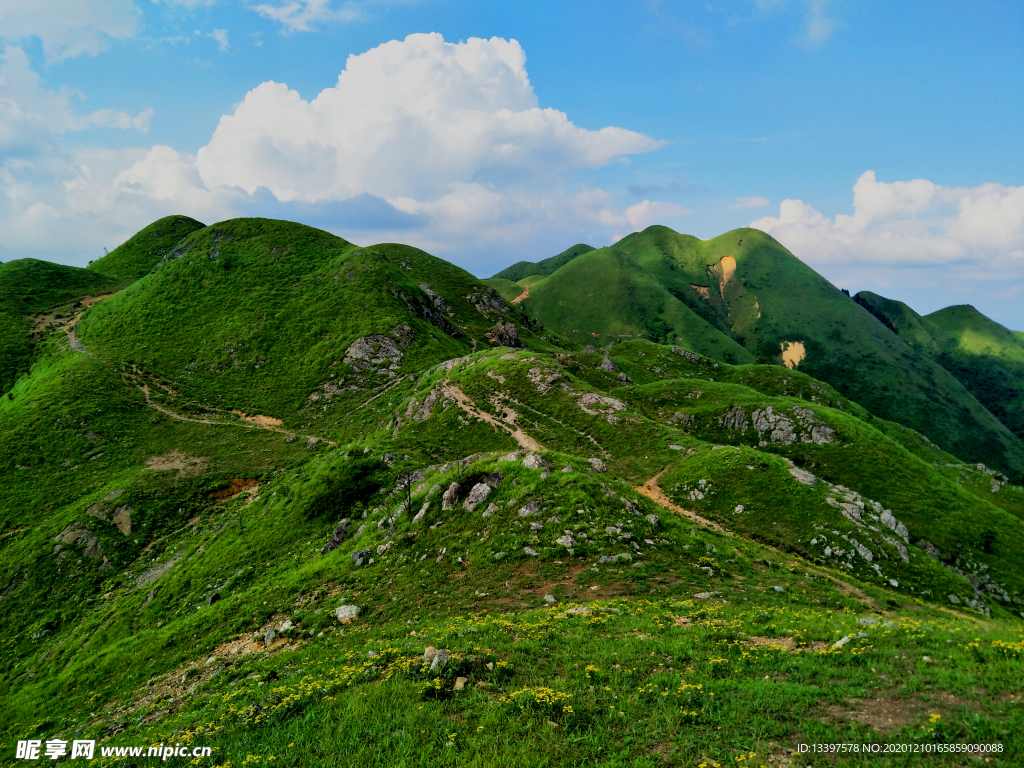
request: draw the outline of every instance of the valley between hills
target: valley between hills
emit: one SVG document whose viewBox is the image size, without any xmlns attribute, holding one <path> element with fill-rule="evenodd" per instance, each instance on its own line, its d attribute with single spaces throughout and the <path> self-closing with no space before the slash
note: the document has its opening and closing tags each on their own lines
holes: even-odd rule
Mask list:
<svg viewBox="0 0 1024 768">
<path fill-rule="evenodd" d="M 12 757 L 18 740 L 94 740 L 100 765 L 148 765 L 125 754 L 99 758 L 99 748 L 157 744 L 212 747 L 212 757 L 171 762 L 215 766 L 778 766 L 1021 765 L 1024 753 L 1024 337 L 966 306 L 924 315 L 881 295 L 840 291 L 762 231 L 741 228 L 705 242 L 656 225 L 603 249 L 580 244 L 544 261 L 518 263 L 486 280 L 401 243 L 360 246 L 300 223 L 239 218 L 208 226 L 182 215 L 157 220 L 85 270 L 27 259 L 0 264 L 0 604 L 0 751 Z M 897 752 L 801 753 L 800 744 L 904 744 Z"/>
</svg>

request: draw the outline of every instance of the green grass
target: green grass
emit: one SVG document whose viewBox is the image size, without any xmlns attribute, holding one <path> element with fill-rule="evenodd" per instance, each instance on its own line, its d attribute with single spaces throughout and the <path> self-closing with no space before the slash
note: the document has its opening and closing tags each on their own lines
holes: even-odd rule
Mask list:
<svg viewBox="0 0 1024 768">
<path fill-rule="evenodd" d="M 0 596 L 6 619 L 0 642 L 0 745 L 26 738 L 97 738 L 103 746 L 178 742 L 214 746 L 216 765 L 776 765 L 802 742 L 1002 743 L 996 765 L 1020 762 L 1021 547 L 1024 543 L 1024 489 L 938 448 L 925 435 L 874 415 L 843 392 L 799 370 L 750 362 L 740 365 L 635 338 L 584 349 L 502 299 L 501 291 L 420 250 L 396 244 L 362 247 L 300 225 L 246 218 L 197 229 L 171 244 L 179 257 L 165 259 L 137 235 L 116 255 L 146 274 L 82 314 L 75 350 L 59 327 L 42 328 L 27 369 L 0 404 Z M 657 475 L 671 501 L 728 529 L 705 527 L 650 500 L 637 488 Z M 795 424 L 797 439 L 783 443 L 749 425 L 766 408 Z M 486 337 L 497 321 L 515 322 L 525 349 L 496 348 Z M 359 338 L 370 351 L 393 347 L 402 353 L 367 367 L 344 355 Z M 834 503 L 841 484 L 864 502 L 863 527 L 846 518 Z M 450 649 L 454 660 L 439 678 L 419 664 L 426 645 Z M 540 443 L 543 464 L 528 469 L 512 431 Z M 908 544 L 870 515 L 885 508 L 909 529 Z M 848 765 L 921 764 L 922 758 L 858 757 Z M 358 621 L 339 626 L 333 612 L 340 602 L 362 607 Z M 487 481 L 490 495 L 472 511 L 463 504 L 471 488 Z M 320 554 L 342 518 L 352 521 L 338 549 Z M 845 556 L 846 536 L 870 548 L 873 559 Z M 268 650 L 254 640 L 272 627 L 285 639 Z M 54 305 L 77 316 L 74 285 Z M 840 636 L 862 630 L 869 636 L 828 651 Z M 901 714 L 893 727 L 873 716 L 878 707 Z M 454 507 L 442 509 L 442 493 L 459 482 Z M 815 474 L 814 485 L 798 484 L 790 468 Z M 177 216 L 155 230 L 170 243 Z M 956 756 L 932 756 L 925 764 L 958 765 Z M 868 628 L 854 622 L 867 613 L 883 622 Z M 54 540 L 72 530 L 78 543 Z"/>
</svg>

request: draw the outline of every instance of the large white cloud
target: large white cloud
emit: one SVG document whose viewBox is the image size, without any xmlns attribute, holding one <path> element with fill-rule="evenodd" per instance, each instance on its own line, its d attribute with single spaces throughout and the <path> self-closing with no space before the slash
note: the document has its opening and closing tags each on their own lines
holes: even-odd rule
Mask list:
<svg viewBox="0 0 1024 768">
<path fill-rule="evenodd" d="M 461 260 L 468 266 L 486 272 L 495 253 L 518 255 L 537 244 L 543 250 L 565 238 L 596 240 L 689 212 L 676 204 L 645 200 L 622 210 L 605 190 L 581 183 L 580 173 L 662 145 L 644 134 L 614 127 L 591 130 L 574 125 L 563 112 L 539 106 L 525 67 L 525 53 L 515 40 L 473 38 L 458 44 L 446 43 L 439 34 L 417 34 L 350 57 L 336 84 L 309 102 L 285 85 L 270 81 L 257 86 L 220 122 L 208 144 L 193 155 L 165 146 L 100 153 L 64 149 L 55 134 L 87 123 L 142 124 L 147 117 L 100 112 L 79 115 L 72 110 L 73 96 L 41 90 L 36 77 L 32 99 L 21 97 L 15 103 L 37 102 L 35 128 L 49 139 L 35 156 L 0 164 L 0 220 L 17 221 L 21 248 L 30 246 L 32 226 L 46 228 L 37 241 L 55 249 L 62 233 L 79 231 L 67 241 L 78 245 L 88 241 L 87 232 L 108 233 L 130 220 L 125 237 L 159 215 L 180 211 L 208 222 L 233 215 L 271 215 L 308 221 L 360 240 L 401 239 Z M 32 74 L 23 60 L 22 80 Z M 80 264 L 85 258 L 62 259 Z"/>
<path fill-rule="evenodd" d="M 133 36 L 138 28 L 140 12 L 132 0 L 23 0 L 0 0 L 0 38 L 13 42 L 33 37 L 40 38 L 47 59 L 54 61 L 86 54 L 94 55 L 108 48 L 110 38 L 121 39 Z"/>
<path fill-rule="evenodd" d="M 760 218 L 749 225 L 772 235 L 796 255 L 834 281 L 887 291 L 918 290 L 923 305 L 928 303 L 927 291 L 938 291 L 942 302 L 951 303 L 958 295 L 972 301 L 983 283 L 996 284 L 1008 300 L 1024 295 L 1024 188 L 990 183 L 971 188 L 941 186 L 925 179 L 891 182 L 880 182 L 873 171 L 866 171 L 853 187 L 853 212 L 829 218 L 801 200 L 788 199 L 781 202 L 779 216 Z M 1024 313 L 1017 309 L 1015 323 L 1024 320 Z"/>
<path fill-rule="evenodd" d="M 574 125 L 562 111 L 540 108 L 525 69 L 525 54 L 516 40 L 472 38 L 465 43 L 446 43 L 440 34 L 417 34 L 350 57 L 336 84 L 309 102 L 283 84 L 267 82 L 250 91 L 231 115 L 223 116 L 209 144 L 198 152 L 198 167 L 207 186 L 239 186 L 250 192 L 261 186 L 270 189 L 279 200 L 339 200 L 365 192 L 388 199 L 409 198 L 425 202 L 453 192 L 457 185 L 479 183 L 489 187 L 547 186 L 564 172 L 602 166 L 620 156 L 653 150 L 661 143 L 636 132 L 610 127 L 593 132 Z"/>
</svg>

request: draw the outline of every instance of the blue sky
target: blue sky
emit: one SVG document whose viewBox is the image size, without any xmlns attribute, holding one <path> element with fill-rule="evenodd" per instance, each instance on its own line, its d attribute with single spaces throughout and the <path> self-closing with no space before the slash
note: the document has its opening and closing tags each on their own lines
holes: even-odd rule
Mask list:
<svg viewBox="0 0 1024 768">
<path fill-rule="evenodd" d="M 655 222 L 705 238 L 751 223 L 767 231 L 840 287 L 875 290 L 924 312 L 967 302 L 1008 326 L 1024 330 L 1024 6 L 1017 2 L 870 2 L 847 0 L 632 1 L 475 3 L 458 0 L 49 0 L 46 4 L 0 1 L 0 259 L 34 256 L 82 266 L 160 215 L 185 212 L 207 223 L 236 215 L 265 215 L 304 221 L 362 244 L 391 240 L 413 243 L 485 276 L 518 259 L 541 259 L 581 240 L 599 246 Z"/>
</svg>

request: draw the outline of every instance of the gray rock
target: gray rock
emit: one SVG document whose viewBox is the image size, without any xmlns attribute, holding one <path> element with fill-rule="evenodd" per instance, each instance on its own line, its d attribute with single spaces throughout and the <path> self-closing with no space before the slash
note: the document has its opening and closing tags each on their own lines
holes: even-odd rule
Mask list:
<svg viewBox="0 0 1024 768">
<path fill-rule="evenodd" d="M 574 471 L 573 467 L 569 465 L 562 467 L 561 472 L 566 473 L 570 473 Z"/>
<path fill-rule="evenodd" d="M 656 527 L 660 525 L 660 517 L 655 514 L 648 514 L 645 519 L 648 523 Z"/>
<path fill-rule="evenodd" d="M 503 551 L 499 551 L 501 552 L 494 553 L 493 558 L 496 560 L 501 560 L 507 554 Z"/>
<path fill-rule="evenodd" d="M 448 510 L 454 507 L 460 490 L 459 482 L 452 482 L 442 496 L 442 510 Z"/>
<path fill-rule="evenodd" d="M 451 658 L 450 652 L 445 649 L 438 649 L 435 654 L 430 664 L 429 672 L 440 674 L 447 665 Z"/>
<path fill-rule="evenodd" d="M 533 470 L 550 468 L 550 464 L 536 453 L 529 453 L 521 462 L 523 467 Z"/>
<path fill-rule="evenodd" d="M 607 471 L 607 466 L 601 459 L 597 458 L 589 458 L 588 462 L 592 470 L 593 471 L 603 473 Z"/>
<path fill-rule="evenodd" d="M 521 343 L 514 323 L 507 323 L 499 322 L 489 330 L 486 336 L 487 340 L 498 346 L 507 347 L 520 347 Z"/>
<path fill-rule="evenodd" d="M 488 497 L 491 491 L 491 486 L 486 483 L 477 483 L 471 490 L 464 504 L 465 508 L 472 511 L 483 501 Z"/>
<path fill-rule="evenodd" d="M 499 472 L 500 473 L 492 473 L 485 476 L 484 481 L 486 484 L 492 488 L 494 488 L 498 486 L 504 478 L 504 474 Z"/>
<path fill-rule="evenodd" d="M 417 514 L 413 518 L 411 522 L 412 524 L 416 524 L 420 522 L 425 516 L 429 509 L 430 503 L 430 499 L 428 495 L 427 501 L 426 499 Z"/>
<path fill-rule="evenodd" d="M 539 552 L 528 546 L 523 547 L 523 552 L 529 556 L 534 557 L 539 555 Z"/>
<path fill-rule="evenodd" d="M 334 611 L 339 622 L 340 623 L 349 623 L 360 615 L 361 611 L 360 607 L 352 605 L 341 605 Z"/>
<path fill-rule="evenodd" d="M 488 517 L 492 515 L 500 509 L 496 504 L 492 502 L 487 507 L 482 514 L 482 517 Z"/>
<path fill-rule="evenodd" d="M 851 638 L 850 636 L 845 636 L 841 638 L 830 647 L 833 649 L 838 649 L 843 647 L 850 642 Z"/>
<path fill-rule="evenodd" d="M 585 617 L 593 616 L 593 610 L 587 606 L 576 606 L 578 607 L 571 608 L 566 611 L 566 615 Z"/>
<path fill-rule="evenodd" d="M 125 492 L 121 489 L 112 491 L 103 497 L 103 501 L 111 501 L 117 499 Z"/>
<path fill-rule="evenodd" d="M 459 691 L 464 689 L 468 681 L 468 678 L 459 676 L 461 677 L 457 677 L 452 690 Z"/>
<path fill-rule="evenodd" d="M 880 620 L 870 617 L 861 617 L 856 620 L 856 624 L 862 626 L 874 626 L 878 624 Z"/>
<path fill-rule="evenodd" d="M 598 560 L 599 564 L 614 564 L 620 562 L 628 562 L 632 560 L 632 555 L 629 553 L 621 553 L 617 555 L 603 556 Z"/>
<path fill-rule="evenodd" d="M 780 586 L 773 586 L 773 590 L 777 592 L 782 593 L 786 591 L 784 587 Z"/>
<path fill-rule="evenodd" d="M 372 551 L 369 549 L 360 549 L 351 553 L 350 558 L 355 564 L 357 566 L 363 566 L 365 557 Z"/>
<path fill-rule="evenodd" d="M 571 548 L 575 546 L 576 542 L 571 535 L 566 534 L 559 537 L 554 542 L 558 544 L 567 548 Z"/>
<path fill-rule="evenodd" d="M 271 628 L 267 630 L 263 637 L 263 641 L 265 645 L 269 645 L 274 642 L 276 638 L 276 634 L 275 630 Z"/>
<path fill-rule="evenodd" d="M 870 636 L 866 633 L 862 632 L 857 632 L 855 636 L 856 639 L 862 639 L 867 638 Z"/>
<path fill-rule="evenodd" d="M 802 469 L 795 467 L 790 467 L 789 470 L 790 474 L 799 482 L 811 486 L 815 484 L 817 478 L 812 474 Z"/>
<path fill-rule="evenodd" d="M 311 437 L 307 440 L 306 449 L 309 450 L 313 450 L 318 442 L 316 438 Z"/>
<path fill-rule="evenodd" d="M 618 366 L 605 354 L 600 365 L 600 369 L 609 372 L 618 372 L 619 370 Z"/>
<path fill-rule="evenodd" d="M 960 600 L 958 596 L 954 594 L 949 594 L 951 595 L 948 595 L 949 602 L 955 604 L 959 604 Z"/>
<path fill-rule="evenodd" d="M 721 591 L 708 591 L 695 594 L 695 598 L 698 599 L 704 600 L 721 595 Z"/>
<path fill-rule="evenodd" d="M 338 525 L 332 533 L 327 542 L 321 550 L 321 554 L 326 554 L 339 547 L 345 538 L 351 521 L 345 517 Z"/>
<path fill-rule="evenodd" d="M 286 619 L 278 628 L 278 632 L 287 632 L 293 628 L 293 624 L 290 619 Z"/>
<path fill-rule="evenodd" d="M 425 650 L 423 656 L 423 664 L 428 665 L 432 663 L 435 657 L 437 652 L 436 648 L 432 646 L 428 646 Z"/>
<path fill-rule="evenodd" d="M 554 605 L 557 601 L 555 597 L 550 594 L 544 595 L 544 601 L 549 605 Z"/>
<path fill-rule="evenodd" d="M 518 515 L 521 517 L 529 516 L 537 513 L 541 506 L 541 502 L 538 500 L 534 500 L 525 505 L 518 510 Z"/>
</svg>

